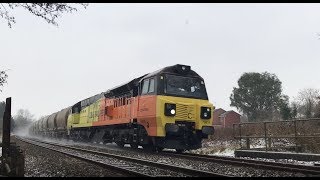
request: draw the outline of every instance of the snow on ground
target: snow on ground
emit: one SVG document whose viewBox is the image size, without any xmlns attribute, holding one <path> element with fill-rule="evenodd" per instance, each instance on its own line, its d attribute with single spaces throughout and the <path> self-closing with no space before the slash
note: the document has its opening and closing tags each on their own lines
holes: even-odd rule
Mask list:
<svg viewBox="0 0 320 180">
<path fill-rule="evenodd" d="M 186 152 L 192 153 L 206 155 L 212 155 L 223 156 L 234 157 L 234 152 L 235 150 L 240 148 L 239 142 L 234 140 L 231 140 L 227 141 L 207 141 L 202 144 L 202 148 L 196 149 L 198 150 L 191 150 Z M 293 164 L 301 165 L 314 166 L 315 163 L 319 165 L 320 161 L 300 161 L 292 159 L 277 159 L 257 158 L 242 157 L 240 158 L 247 159 L 252 159 L 264 161 L 277 162 Z M 252 143 L 251 148 L 264 148 L 265 146 L 265 141 L 260 139 Z M 285 144 L 289 144 L 291 143 L 287 143 Z"/>
<path fill-rule="evenodd" d="M 284 163 L 293 164 L 299 165 L 314 166 L 314 164 L 319 164 L 320 162 L 320 161 L 302 161 L 291 159 L 275 159 L 259 158 L 254 158 L 246 157 L 242 157 L 240 158 L 247 159 L 251 159 L 263 161 L 274 162 Z"/>
<path fill-rule="evenodd" d="M 225 149 L 225 150 L 217 152 L 213 154 L 207 154 L 210 155 L 214 155 L 223 156 L 227 156 L 234 157 L 234 151 L 236 150 L 232 149 Z"/>
<path fill-rule="evenodd" d="M 190 153 L 200 154 L 207 155 L 212 155 L 225 156 L 229 156 L 234 157 L 234 151 L 238 148 L 239 144 L 236 143 L 238 142 L 231 140 L 227 141 L 207 141 L 202 144 L 202 148 L 197 149 L 188 151 Z"/>
<path fill-rule="evenodd" d="M 265 146 L 265 140 L 263 139 L 256 139 L 255 141 L 250 143 L 250 148 L 264 148 Z M 247 142 L 242 143 L 244 144 Z"/>
</svg>

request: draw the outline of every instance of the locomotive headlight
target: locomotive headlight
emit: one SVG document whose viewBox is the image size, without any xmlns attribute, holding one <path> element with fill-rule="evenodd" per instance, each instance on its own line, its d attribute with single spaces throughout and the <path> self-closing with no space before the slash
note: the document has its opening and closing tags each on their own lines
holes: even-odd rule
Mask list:
<svg viewBox="0 0 320 180">
<path fill-rule="evenodd" d="M 210 119 L 211 117 L 211 108 L 209 107 L 201 107 L 201 114 L 200 112 L 201 119 Z"/>
<path fill-rule="evenodd" d="M 164 113 L 166 116 L 175 116 L 176 112 L 176 104 L 166 103 L 165 102 Z"/>
</svg>

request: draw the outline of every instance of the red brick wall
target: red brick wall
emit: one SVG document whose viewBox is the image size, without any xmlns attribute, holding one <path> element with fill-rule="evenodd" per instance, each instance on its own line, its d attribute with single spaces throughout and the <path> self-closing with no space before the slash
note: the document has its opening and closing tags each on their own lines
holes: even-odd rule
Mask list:
<svg viewBox="0 0 320 180">
<path fill-rule="evenodd" d="M 225 118 L 225 127 L 229 127 L 232 128 L 234 123 L 240 123 L 240 115 L 235 112 L 232 111 L 228 113 Z"/>
<path fill-rule="evenodd" d="M 220 108 L 218 109 L 216 109 L 213 113 L 213 125 L 223 125 L 221 121 L 220 123 L 220 118 L 219 117 L 222 113 L 226 112 L 226 111 Z"/>
</svg>

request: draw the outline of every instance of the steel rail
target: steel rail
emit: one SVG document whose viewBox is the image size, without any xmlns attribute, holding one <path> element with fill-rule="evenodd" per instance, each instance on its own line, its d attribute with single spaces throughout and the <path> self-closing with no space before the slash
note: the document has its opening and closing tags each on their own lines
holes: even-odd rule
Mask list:
<svg viewBox="0 0 320 180">
<path fill-rule="evenodd" d="M 23 142 L 30 144 L 53 151 L 64 154 L 65 155 L 87 162 L 100 166 L 104 168 L 108 168 L 109 169 L 114 170 L 121 174 L 126 174 L 131 176 L 146 177 L 154 177 L 149 175 L 146 174 L 134 171 L 124 168 L 109 164 L 101 162 L 94 161 L 94 160 L 86 158 L 80 156 L 65 152 L 42 145 L 37 144 L 33 143 L 36 142 L 40 143 L 38 141 L 30 140 L 26 140 L 22 138 L 16 136 L 16 140 L 17 139 Z M 40 142 L 41 143 L 45 144 L 46 143 Z M 30 141 L 34 141 L 34 142 L 30 142 Z"/>
<path fill-rule="evenodd" d="M 284 163 L 274 162 L 265 161 L 249 159 L 236 158 L 232 157 L 214 156 L 204 155 L 200 155 L 188 153 L 178 154 L 174 152 L 166 152 L 164 151 L 160 154 L 167 155 L 173 157 L 185 158 L 186 159 L 196 160 L 208 162 L 214 162 L 225 163 L 235 165 L 246 166 L 263 169 L 278 170 L 282 171 L 295 172 L 304 173 L 302 174 L 320 175 L 320 167 L 318 166 L 312 166 L 300 165 Z"/>
<path fill-rule="evenodd" d="M 80 151 L 94 154 L 109 157 L 115 158 L 126 161 L 129 161 L 149 166 L 151 165 L 158 168 L 169 170 L 185 174 L 193 176 L 206 177 L 233 177 L 233 176 L 216 173 L 207 171 L 199 170 L 183 167 L 175 166 L 162 163 L 157 163 L 152 161 L 135 158 L 117 155 L 109 153 L 86 149 L 74 147 L 66 145 L 62 145 L 57 143 L 38 141 L 40 140 L 34 140 L 32 141 L 37 141 L 43 143 L 57 146 L 66 148 Z"/>
</svg>

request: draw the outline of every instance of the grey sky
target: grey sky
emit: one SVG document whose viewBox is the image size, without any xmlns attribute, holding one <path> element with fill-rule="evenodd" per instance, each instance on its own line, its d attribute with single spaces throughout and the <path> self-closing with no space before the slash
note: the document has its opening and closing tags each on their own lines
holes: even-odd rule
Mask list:
<svg viewBox="0 0 320 180">
<path fill-rule="evenodd" d="M 268 72 L 275 73 L 282 82 L 284 94 L 289 95 L 290 100 L 297 95 L 298 91 L 305 88 L 320 88 L 320 78 L 319 73 L 320 41 L 317 34 L 320 30 L 320 4 L 90 4 L 87 9 L 80 8 L 77 13 L 65 14 L 58 19 L 59 27 L 47 24 L 44 20 L 18 9 L 13 12 L 17 22 L 12 29 L 8 28 L 4 19 L 0 19 L 0 70 L 10 69 L 8 81 L 0 95 L 0 101 L 10 96 L 13 98 L 13 114 L 20 108 L 29 109 L 36 117 L 49 114 L 71 105 L 78 101 L 106 90 L 149 72 L 178 63 L 189 65 L 205 79 L 209 99 L 215 106 L 227 109 L 236 109 L 230 107 L 230 96 L 233 87 L 237 86 L 237 81 L 244 72 Z"/>
</svg>

